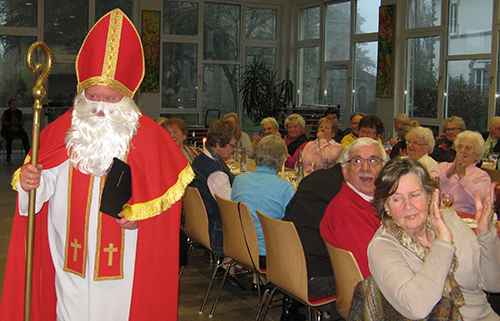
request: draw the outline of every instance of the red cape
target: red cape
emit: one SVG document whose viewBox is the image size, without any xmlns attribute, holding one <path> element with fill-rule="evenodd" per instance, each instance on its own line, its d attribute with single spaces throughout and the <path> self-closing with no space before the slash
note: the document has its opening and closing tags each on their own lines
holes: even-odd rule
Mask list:
<svg viewBox="0 0 500 321">
<path fill-rule="evenodd" d="M 159 215 L 139 221 L 135 271 L 129 320 L 177 320 L 178 291 L 179 239 L 181 204 L 180 200 L 187 185 L 193 179 L 194 175 L 185 157 L 167 132 L 148 117 L 143 116 L 136 136 L 132 139 L 130 152 L 126 160 L 132 171 L 132 197 L 128 204 L 133 208 L 144 209 L 144 203 L 149 202 L 146 206 L 160 206 L 163 212 Z M 41 212 L 36 215 L 31 320 L 56 320 L 55 274 L 48 243 L 47 226 L 48 206 L 46 203 Z M 0 320 L 23 320 L 24 310 L 24 293 L 26 252 L 25 247 L 27 228 L 27 217 L 19 216 L 17 205 L 9 249 L 0 310 Z M 57 166 L 68 159 L 64 138 L 71 123 L 71 109 L 48 126 L 41 132 L 38 164 L 43 164 L 45 169 Z"/>
</svg>

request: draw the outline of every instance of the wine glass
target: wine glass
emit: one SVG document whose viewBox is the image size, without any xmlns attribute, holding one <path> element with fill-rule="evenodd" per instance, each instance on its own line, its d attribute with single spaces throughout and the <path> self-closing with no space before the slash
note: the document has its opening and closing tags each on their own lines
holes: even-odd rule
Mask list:
<svg viewBox="0 0 500 321">
<path fill-rule="evenodd" d="M 317 166 L 317 162 L 315 161 L 311 161 L 309 164 L 310 171 L 313 172 L 315 171 Z"/>
<path fill-rule="evenodd" d="M 444 193 L 442 193 L 442 202 L 446 209 L 450 209 L 454 202 L 454 194 Z"/>
<path fill-rule="evenodd" d="M 493 163 L 494 162 L 495 169 L 496 169 L 496 165 L 498 161 L 499 157 L 499 153 L 497 152 L 495 152 L 491 154 L 490 159 Z"/>
<path fill-rule="evenodd" d="M 231 154 L 228 160 L 228 162 L 230 166 L 229 166 L 231 170 L 234 170 L 235 169 L 234 165 L 237 157 L 236 152 L 235 152 Z"/>
</svg>

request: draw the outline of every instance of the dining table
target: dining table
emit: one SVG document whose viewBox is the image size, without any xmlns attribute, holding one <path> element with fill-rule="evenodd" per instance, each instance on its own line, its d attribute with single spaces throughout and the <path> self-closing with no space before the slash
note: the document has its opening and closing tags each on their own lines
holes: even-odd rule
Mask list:
<svg viewBox="0 0 500 321">
<path fill-rule="evenodd" d="M 477 222 L 475 219 L 475 214 L 465 212 L 461 211 L 456 211 L 457 215 L 462 218 L 473 231 L 476 232 L 477 226 Z M 497 218 L 494 222 L 496 228 L 499 236 L 500 238 L 500 223 Z"/>
</svg>

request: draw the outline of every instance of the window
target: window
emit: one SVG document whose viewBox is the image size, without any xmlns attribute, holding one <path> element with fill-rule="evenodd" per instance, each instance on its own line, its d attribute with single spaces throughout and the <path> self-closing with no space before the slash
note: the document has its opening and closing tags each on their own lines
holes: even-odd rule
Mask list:
<svg viewBox="0 0 500 321">
<path fill-rule="evenodd" d="M 457 33 L 457 5 L 456 3 L 452 3 L 450 6 L 449 21 L 449 32 L 450 34 L 454 34 Z"/>
<path fill-rule="evenodd" d="M 187 43 L 163 43 L 162 95 L 162 108 L 197 108 L 197 57 L 198 49 L 197 44 Z"/>
<path fill-rule="evenodd" d="M 350 2 L 343 2 L 339 3 L 326 4 L 325 8 L 325 30 L 324 53 L 324 61 L 345 61 L 349 60 L 350 46 L 350 26 L 351 6 Z"/>
<path fill-rule="evenodd" d="M 276 26 L 277 22 L 277 11 L 273 9 L 255 8 L 246 8 L 246 18 L 245 33 L 247 39 L 268 40 L 276 40 L 277 38 Z"/>
<path fill-rule="evenodd" d="M 278 10 L 272 6 L 260 7 L 199 1 L 164 1 L 163 3 L 163 15 L 162 46 L 163 50 L 162 63 L 162 103 L 161 114 L 181 116 L 189 124 L 209 124 L 211 120 L 230 112 L 239 112 L 239 79 L 241 67 L 259 58 L 274 67 L 278 58 Z M 240 111 L 243 131 L 253 126 Z"/>
<path fill-rule="evenodd" d="M 204 59 L 211 60 L 238 61 L 239 57 L 240 13 L 240 6 L 236 5 L 231 5 L 212 3 L 205 3 L 204 12 L 204 32 L 203 36 L 204 52 Z"/>
<path fill-rule="evenodd" d="M 419 118 L 420 123 L 426 125 L 441 125 L 444 118 L 454 115 L 464 119 L 468 130 L 486 130 L 488 112 L 493 24 L 493 1 L 455 0 L 447 1 L 413 0 L 408 7 L 407 18 L 407 28 L 413 28 L 411 33 L 407 33 L 405 73 L 406 77 L 404 93 L 406 109 L 410 116 Z M 448 14 L 441 28 L 429 28 L 441 25 L 438 22 L 444 5 L 448 5 Z M 441 46 L 446 48 L 445 52 L 440 51 Z M 447 37 L 441 38 L 442 33 Z"/>
<path fill-rule="evenodd" d="M 304 105 L 319 103 L 319 47 L 307 47 L 299 49 L 299 55 L 298 59 L 299 63 L 299 78 L 297 99 L 299 104 Z"/>
<path fill-rule="evenodd" d="M 489 60 L 452 60 L 447 63 L 446 113 L 445 118 L 454 115 L 462 117 L 466 123 L 467 129 L 474 130 L 483 130 L 487 128 L 489 77 L 484 76 L 489 73 L 490 64 Z M 482 73 L 481 84 L 482 90 L 477 90 L 476 73 L 473 66 L 480 66 L 485 68 L 479 72 Z"/>
<path fill-rule="evenodd" d="M 89 3 L 82 1 L 73 1 L 69 2 L 65 0 L 44 0 L 45 13 L 44 20 L 44 42 L 50 45 L 51 50 L 54 55 L 77 55 L 83 41 L 89 30 L 88 22 L 89 20 Z"/>
<path fill-rule="evenodd" d="M 8 36 L 0 36 L 0 57 L 3 57 L 0 61 L 0 103 L 5 106 L 10 98 L 16 98 L 20 107 L 30 107 L 33 103 L 33 99 L 31 95 L 31 89 L 36 80 L 37 75 L 28 71 L 26 67 L 25 56 L 30 45 L 37 40 L 36 37 Z M 32 62 L 35 63 L 35 55 Z"/>
<path fill-rule="evenodd" d="M 375 94 L 376 80 L 376 66 L 378 43 L 376 42 L 367 42 L 363 43 L 361 42 L 355 44 L 354 72 L 353 95 L 353 106 L 355 112 L 362 112 L 368 114 L 377 114 L 377 106 Z"/>
<path fill-rule="evenodd" d="M 21 3 L 17 1 L 13 0 L 2 0 L 2 5 L 0 13 L 0 26 L 11 27 L 28 27 L 33 28 L 37 27 L 37 7 L 38 5 L 36 0 L 28 1 Z"/>
<path fill-rule="evenodd" d="M 492 20 L 493 6 L 493 0 L 473 1 L 475 0 L 462 0 L 458 3 L 450 4 L 449 16 L 450 24 L 452 19 L 456 20 L 455 24 L 461 27 L 455 29 L 455 33 L 448 32 L 448 55 L 459 55 L 472 54 L 491 53 Z M 457 15 L 455 17 L 451 16 L 453 14 Z M 457 7 L 452 10 L 451 7 Z"/>
<path fill-rule="evenodd" d="M 299 15 L 299 40 L 319 39 L 320 23 L 319 25 L 320 15 L 320 6 L 316 7 L 301 9 Z"/>
<path fill-rule="evenodd" d="M 373 33 L 378 31 L 378 22 L 380 1 L 368 0 L 356 0 L 356 34 L 360 34 Z"/>
<path fill-rule="evenodd" d="M 439 37 L 424 37 L 418 38 L 408 39 L 406 43 L 407 52 L 406 59 L 406 73 L 405 104 L 410 117 L 418 117 L 437 118 L 438 94 L 439 65 L 440 49 L 440 42 Z"/>
<path fill-rule="evenodd" d="M 407 23 L 407 28 L 412 29 L 424 28 L 437 26 L 441 26 L 441 0 L 408 0 Z"/>
<path fill-rule="evenodd" d="M 196 3 L 175 1 L 164 1 L 163 6 L 163 22 L 162 29 L 164 34 L 177 35 L 197 35 L 198 31 L 198 4 Z"/>
</svg>

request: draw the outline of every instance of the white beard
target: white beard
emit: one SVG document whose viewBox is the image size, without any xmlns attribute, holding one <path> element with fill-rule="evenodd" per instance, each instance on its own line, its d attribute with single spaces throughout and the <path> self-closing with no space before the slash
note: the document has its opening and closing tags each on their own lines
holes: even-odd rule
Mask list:
<svg viewBox="0 0 500 321">
<path fill-rule="evenodd" d="M 124 162 L 129 151 L 131 140 L 136 133 L 139 123 L 139 119 L 142 115 L 135 103 L 132 99 L 124 97 L 122 101 L 117 103 L 110 103 L 91 101 L 87 99 L 82 90 L 75 98 L 71 126 L 66 134 L 65 141 L 68 153 L 73 166 L 83 173 L 98 176 L 104 175 L 111 165 L 115 156 Z M 100 112 L 105 115 L 99 116 Z"/>
</svg>

